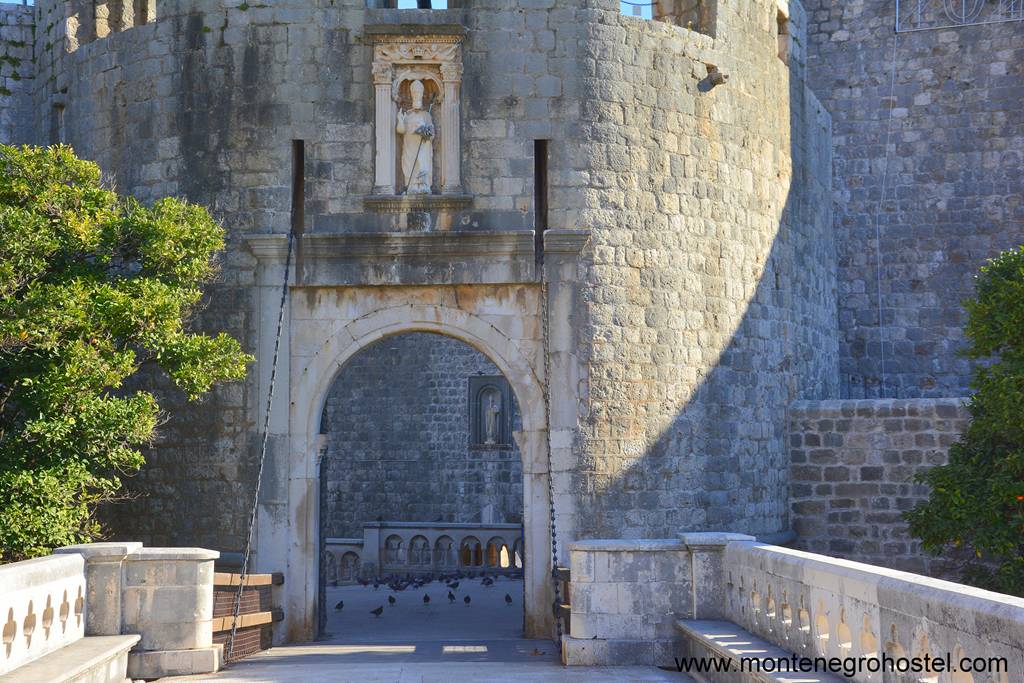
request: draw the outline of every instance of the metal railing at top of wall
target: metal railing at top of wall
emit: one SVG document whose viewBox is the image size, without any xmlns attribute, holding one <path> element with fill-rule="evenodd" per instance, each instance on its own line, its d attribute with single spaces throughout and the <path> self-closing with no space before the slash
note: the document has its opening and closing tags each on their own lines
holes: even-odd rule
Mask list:
<svg viewBox="0 0 1024 683">
<path fill-rule="evenodd" d="M 1011 22 L 1024 20 L 1024 0 L 895 0 L 897 33 Z"/>
</svg>

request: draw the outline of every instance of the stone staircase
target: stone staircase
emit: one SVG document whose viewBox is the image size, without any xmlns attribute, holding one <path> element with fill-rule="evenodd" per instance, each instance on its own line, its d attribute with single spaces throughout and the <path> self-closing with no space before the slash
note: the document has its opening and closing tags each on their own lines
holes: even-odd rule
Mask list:
<svg viewBox="0 0 1024 683">
<path fill-rule="evenodd" d="M 45 681 L 49 683 L 128 683 L 128 652 L 141 640 L 138 635 L 84 637 L 50 654 L 26 664 L 5 676 L 0 676 L 3 683 L 39 683 Z"/>
<path fill-rule="evenodd" d="M 839 683 L 847 679 L 831 674 L 794 671 L 776 665 L 783 660 L 792 661 L 794 654 L 759 637 L 728 621 L 708 620 L 677 620 L 674 627 L 681 636 L 681 658 L 692 658 L 708 665 L 704 671 L 699 664 L 683 670 L 696 679 L 710 683 L 792 683 L 796 679 L 802 683 Z M 716 671 L 716 665 L 722 669 Z"/>
</svg>

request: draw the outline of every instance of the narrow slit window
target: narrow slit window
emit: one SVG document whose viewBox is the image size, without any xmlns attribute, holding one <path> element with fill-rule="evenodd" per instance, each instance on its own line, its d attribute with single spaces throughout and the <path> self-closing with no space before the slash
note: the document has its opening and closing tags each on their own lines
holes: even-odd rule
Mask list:
<svg viewBox="0 0 1024 683">
<path fill-rule="evenodd" d="M 293 140 L 292 147 L 292 196 L 291 219 L 291 229 L 294 235 L 300 235 L 304 232 L 305 214 L 305 140 Z"/>
<path fill-rule="evenodd" d="M 548 228 L 548 214 L 549 210 L 548 189 L 548 140 L 534 140 L 534 219 L 535 241 L 535 252 L 538 261 L 542 260 L 544 233 Z"/>
</svg>

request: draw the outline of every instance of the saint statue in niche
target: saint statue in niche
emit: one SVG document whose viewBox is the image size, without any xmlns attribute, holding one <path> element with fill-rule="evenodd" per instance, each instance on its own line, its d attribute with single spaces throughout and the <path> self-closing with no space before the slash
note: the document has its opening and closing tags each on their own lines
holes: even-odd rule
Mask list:
<svg viewBox="0 0 1024 683">
<path fill-rule="evenodd" d="M 489 445 L 493 445 L 497 443 L 499 438 L 498 429 L 498 418 L 501 412 L 500 404 L 494 393 L 489 392 L 485 409 L 485 444 Z"/>
<path fill-rule="evenodd" d="M 408 110 L 400 109 L 398 113 L 396 130 L 401 136 L 401 161 L 403 176 L 406 186 L 406 194 L 430 194 L 433 180 L 433 141 L 435 131 L 430 110 L 434 102 L 425 110 L 423 106 L 424 94 L 424 86 L 422 80 L 411 81 L 410 90 L 412 108 Z"/>
</svg>

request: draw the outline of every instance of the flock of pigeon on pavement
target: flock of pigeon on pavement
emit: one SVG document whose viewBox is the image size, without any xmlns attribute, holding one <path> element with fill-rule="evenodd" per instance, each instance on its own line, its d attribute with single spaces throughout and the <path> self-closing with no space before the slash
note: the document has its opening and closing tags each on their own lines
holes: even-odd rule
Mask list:
<svg viewBox="0 0 1024 683">
<path fill-rule="evenodd" d="M 457 600 L 456 592 L 462 581 L 476 580 L 477 576 L 475 572 L 464 574 L 460 572 L 451 575 L 443 574 L 436 577 L 428 575 L 417 577 L 410 575 L 403 577 L 388 577 L 387 582 L 379 578 L 371 580 L 362 578 L 358 579 L 360 585 L 366 587 L 372 585 L 374 590 L 379 590 L 383 584 L 394 593 L 402 592 L 409 588 L 418 590 L 431 583 L 437 581 L 444 584 L 448 590 L 447 597 L 449 604 L 454 604 Z M 480 576 L 482 585 L 486 588 L 493 587 L 501 575 L 497 574 L 490 576 L 483 572 Z M 376 618 L 384 615 L 385 609 L 383 604 L 370 611 Z M 392 594 L 387 597 L 388 606 L 394 606 L 397 602 L 397 597 Z M 424 606 L 429 606 L 431 599 L 429 593 L 424 593 L 422 600 Z M 507 606 L 512 606 L 513 600 L 510 594 L 506 592 L 504 599 Z M 470 595 L 466 595 L 461 599 L 466 606 L 470 606 L 472 601 Z M 344 600 L 335 604 L 335 609 L 339 611 L 344 610 Z"/>
</svg>

